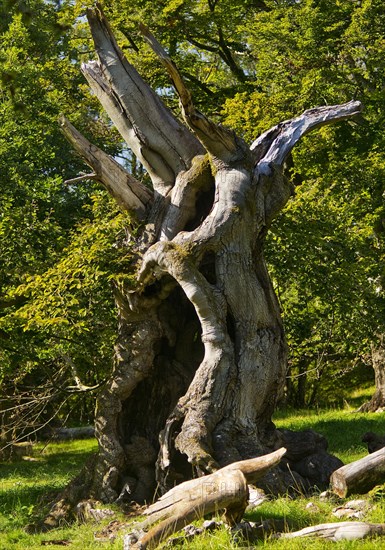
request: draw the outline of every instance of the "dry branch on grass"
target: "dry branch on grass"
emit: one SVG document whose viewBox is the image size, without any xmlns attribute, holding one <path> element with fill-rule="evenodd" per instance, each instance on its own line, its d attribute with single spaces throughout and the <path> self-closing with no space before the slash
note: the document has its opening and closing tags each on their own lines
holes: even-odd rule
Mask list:
<svg viewBox="0 0 385 550">
<path fill-rule="evenodd" d="M 154 548 L 168 537 L 185 526 L 192 521 L 203 517 L 208 514 L 224 510 L 226 522 L 231 526 L 240 521 L 247 505 L 249 496 L 248 483 L 254 483 L 271 469 L 279 463 L 286 450 L 283 448 L 264 456 L 233 463 L 209 475 L 184 482 L 170 490 L 144 512 L 149 517 L 138 527 L 143 530 L 160 521 L 145 534 L 131 548 L 149 549 Z"/>
<path fill-rule="evenodd" d="M 370 536 L 381 535 L 385 535 L 385 524 L 375 524 L 363 522 L 341 522 L 339 523 L 328 523 L 304 528 L 304 529 L 294 532 L 281 534 L 281 538 L 313 537 L 317 537 L 332 541 L 349 540 L 353 540 L 366 538 Z"/>
</svg>

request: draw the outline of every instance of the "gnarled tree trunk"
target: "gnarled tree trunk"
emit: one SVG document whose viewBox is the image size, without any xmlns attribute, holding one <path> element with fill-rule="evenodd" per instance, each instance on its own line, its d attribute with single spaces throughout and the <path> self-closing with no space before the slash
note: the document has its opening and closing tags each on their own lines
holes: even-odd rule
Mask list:
<svg viewBox="0 0 385 550">
<path fill-rule="evenodd" d="M 271 416 L 284 384 L 286 369 L 286 346 L 279 306 L 266 268 L 263 251 L 267 229 L 293 192 L 284 174 L 284 162 L 293 147 L 305 133 L 324 124 L 351 117 L 360 111 L 360 104 L 355 101 L 342 105 L 312 109 L 300 116 L 277 125 L 259 137 L 250 147 L 230 130 L 212 122 L 196 109 L 176 67 L 148 30 L 143 27 L 142 32 L 168 71 L 178 94 L 185 124 L 177 120 L 124 57 L 101 10 L 97 8 L 88 10 L 88 17 L 99 61 L 83 64 L 83 71 L 90 85 L 125 140 L 147 171 L 152 181 L 151 190 L 136 180 L 111 158 L 84 139 L 66 119 L 62 120 L 63 131 L 94 172 L 95 176 L 142 227 L 136 240 L 137 288 L 118 287 L 115 292 L 119 310 L 119 332 L 113 376 L 97 400 L 96 433 L 99 443 L 99 452 L 87 487 L 90 495 L 109 502 L 123 497 L 140 501 L 151 499 L 157 486 L 164 490 L 192 476 L 193 471 L 211 472 L 228 463 L 260 455 L 276 446 L 275 431 Z"/>
</svg>

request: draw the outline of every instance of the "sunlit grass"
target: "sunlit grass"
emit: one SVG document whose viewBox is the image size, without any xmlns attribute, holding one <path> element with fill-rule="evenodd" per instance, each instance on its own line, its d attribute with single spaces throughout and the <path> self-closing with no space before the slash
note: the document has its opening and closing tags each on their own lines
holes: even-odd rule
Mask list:
<svg viewBox="0 0 385 550">
<path fill-rule="evenodd" d="M 9 464 L 0 462 L 0 550 L 36 550 L 46 546 L 57 547 L 66 540 L 72 550 L 94 550 L 100 548 L 123 549 L 123 532 L 114 541 L 102 542 L 95 540 L 94 533 L 99 531 L 111 520 L 83 525 L 75 523 L 47 533 L 29 534 L 25 528 L 45 512 L 48 499 L 67 484 L 80 470 L 87 457 L 98 448 L 94 439 L 34 446 L 34 461 L 21 461 Z M 361 441 L 362 434 L 369 430 L 384 434 L 383 414 L 363 414 L 354 412 L 353 407 L 342 410 L 294 411 L 277 411 L 274 421 L 278 427 L 295 430 L 312 429 L 324 435 L 329 440 L 329 451 L 341 458 L 346 463 L 365 456 L 367 452 Z M 317 494 L 310 498 L 302 496 L 295 499 L 285 497 L 269 500 L 256 509 L 246 514 L 246 520 L 258 522 L 269 519 L 283 521 L 283 529 L 288 531 L 297 530 L 307 526 L 338 521 L 332 513 L 335 503 L 320 501 Z M 302 539 L 286 539 L 276 540 L 268 537 L 258 543 L 257 548 L 296 550 L 323 550 L 329 546 L 336 550 L 366 550 L 370 548 L 385 548 L 385 540 L 376 540 L 329 543 L 322 540 Z M 174 548 L 223 550 L 239 548 L 228 529 L 223 528 L 176 544 Z M 365 495 L 373 507 L 364 520 L 379 523 L 385 522 L 385 498 L 380 496 L 376 498 Z M 117 512 L 117 519 L 127 523 L 125 516 Z M 242 547 L 256 547 L 255 543 L 249 546 L 246 540 Z M 311 508 L 306 507 L 310 502 L 314 503 Z"/>
<path fill-rule="evenodd" d="M 368 431 L 372 431 L 378 433 L 385 433 L 384 419 L 382 414 L 376 413 L 358 413 L 351 409 L 337 410 L 327 410 L 311 411 L 307 410 L 295 411 L 278 411 L 275 416 L 274 420 L 277 427 L 294 430 L 302 430 L 311 429 L 325 436 L 329 444 L 329 452 L 336 455 L 345 463 L 351 462 L 363 457 L 367 454 L 367 449 L 361 440 L 364 433 Z"/>
</svg>

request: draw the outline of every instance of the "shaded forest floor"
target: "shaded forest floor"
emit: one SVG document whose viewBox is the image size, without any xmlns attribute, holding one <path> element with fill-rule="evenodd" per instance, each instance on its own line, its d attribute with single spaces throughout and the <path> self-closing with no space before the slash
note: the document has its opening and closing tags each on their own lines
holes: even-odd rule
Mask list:
<svg viewBox="0 0 385 550">
<path fill-rule="evenodd" d="M 94 439 L 62 443 L 36 444 L 31 459 L 10 463 L 0 463 L 0 550 L 36 550 L 45 546 L 51 548 L 65 547 L 82 550 L 103 548 L 122 549 L 123 532 L 117 534 L 114 540 L 106 535 L 110 530 L 106 528 L 112 521 L 126 523 L 130 520 L 116 509 L 116 515 L 97 523 L 64 525 L 61 529 L 42 534 L 29 534 L 28 528 L 45 510 L 51 496 L 64 486 L 80 469 L 87 456 L 98 448 Z M 367 414 L 355 413 L 353 408 L 311 411 L 281 411 L 276 414 L 275 421 L 278 427 L 296 430 L 312 429 L 324 435 L 329 440 L 329 450 L 347 463 L 359 459 L 368 453 L 361 440 L 362 434 L 369 431 L 385 434 L 385 413 Z M 331 512 L 341 502 L 320 501 L 317 494 L 307 499 L 299 493 L 296 499 L 284 497 L 268 501 L 245 515 L 250 522 L 269 519 L 284 520 L 288 530 L 295 530 L 320 523 L 339 521 Z M 381 541 L 370 540 L 366 541 L 329 543 L 309 539 L 281 540 L 266 539 L 257 545 L 273 549 L 322 549 L 330 545 L 337 550 L 345 549 L 385 548 L 385 538 Z M 172 546 L 173 548 L 210 549 L 216 550 L 249 546 L 244 541 L 237 544 L 230 532 L 224 528 Z M 362 520 L 381 523 L 385 521 L 385 484 L 383 490 L 378 489 L 363 497 L 368 501 L 369 508 Z M 352 401 L 350 405 L 357 405 Z"/>
</svg>

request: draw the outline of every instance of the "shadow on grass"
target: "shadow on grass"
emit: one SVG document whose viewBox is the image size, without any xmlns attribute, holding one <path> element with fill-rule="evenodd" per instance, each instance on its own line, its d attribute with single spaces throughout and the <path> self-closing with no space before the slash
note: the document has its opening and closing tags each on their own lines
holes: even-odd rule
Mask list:
<svg viewBox="0 0 385 550">
<path fill-rule="evenodd" d="M 0 462 L 0 490 L 1 488 L 1 481 L 5 481 L 9 479 L 18 478 L 22 478 L 26 481 L 42 476 L 61 474 L 69 473 L 73 475 L 75 470 L 80 468 L 94 451 L 68 450 L 64 450 L 51 454 L 40 454 L 39 451 L 34 452 L 33 458 L 36 459 L 31 461 L 23 460 L 12 462 Z"/>
<path fill-rule="evenodd" d="M 271 529 L 275 532 L 281 532 L 298 530 L 308 525 L 315 520 L 314 515 L 312 515 L 307 511 L 300 508 L 295 500 L 289 500 L 284 498 L 278 501 L 270 501 L 265 503 L 257 508 L 246 513 L 246 519 L 260 524 L 267 521 Z"/>
<path fill-rule="evenodd" d="M 329 452 L 333 453 L 346 455 L 352 452 L 353 454 L 362 453 L 363 455 L 367 453 L 367 447 L 361 440 L 364 433 L 370 431 L 383 435 L 385 434 L 385 414 L 379 413 L 357 413 L 353 412 L 336 410 L 316 412 L 317 411 L 298 411 L 290 413 L 286 411 L 279 412 L 275 420 L 277 427 L 281 427 L 286 429 L 299 430 L 311 429 L 325 436 L 329 444 Z"/>
<path fill-rule="evenodd" d="M 56 493 L 62 489 L 62 486 L 55 484 L 49 484 L 29 486 L 20 484 L 21 485 L 5 490 L 0 490 L 0 513 L 10 517 L 18 511 L 21 510 L 25 510 L 31 507 L 37 508 L 36 506 L 43 511 L 44 506 L 48 504 L 55 497 Z"/>
<path fill-rule="evenodd" d="M 64 488 L 68 482 L 76 476 L 90 455 L 95 451 L 91 448 L 79 448 L 72 444 L 64 445 L 53 445 L 51 450 L 35 448 L 32 460 L 24 460 L 8 463 L 0 463 L 0 517 L 4 520 L 19 523 L 22 516 L 27 516 L 32 513 L 43 514 L 45 506 L 53 500 L 58 492 Z"/>
</svg>

